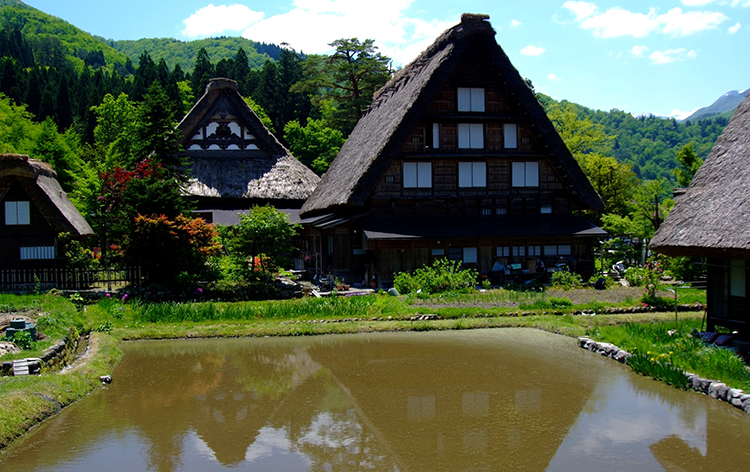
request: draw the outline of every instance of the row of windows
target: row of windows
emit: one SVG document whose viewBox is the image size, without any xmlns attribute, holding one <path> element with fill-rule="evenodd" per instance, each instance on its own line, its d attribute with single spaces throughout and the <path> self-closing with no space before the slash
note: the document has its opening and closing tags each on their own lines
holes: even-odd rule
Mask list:
<svg viewBox="0 0 750 472">
<path fill-rule="evenodd" d="M 568 244 L 566 245 L 540 245 L 518 246 L 498 246 L 496 249 L 496 257 L 502 257 L 551 256 L 570 256 L 572 253 L 572 246 Z M 464 263 L 478 263 L 478 249 L 475 247 L 450 247 L 448 250 L 448 259 L 453 260 L 460 260 Z M 446 256 L 445 249 L 440 248 L 432 249 L 432 256 Z"/>
<path fill-rule="evenodd" d="M 28 201 L 5 201 L 5 225 L 26 225 L 30 224 L 30 206 Z"/>
<path fill-rule="evenodd" d="M 485 127 L 483 123 L 457 123 L 458 141 L 458 149 L 484 149 L 485 145 Z M 516 123 L 505 123 L 503 126 L 503 147 L 506 149 L 514 149 L 518 148 L 518 127 Z M 440 123 L 432 123 L 432 149 L 440 149 L 441 145 L 440 128 Z"/>
<path fill-rule="evenodd" d="M 410 162 L 403 162 L 403 188 L 432 188 L 432 162 Z M 487 187 L 487 162 L 458 162 L 458 184 L 459 188 Z M 527 162 L 512 162 L 512 187 L 539 187 L 539 162 L 531 161 Z"/>
</svg>

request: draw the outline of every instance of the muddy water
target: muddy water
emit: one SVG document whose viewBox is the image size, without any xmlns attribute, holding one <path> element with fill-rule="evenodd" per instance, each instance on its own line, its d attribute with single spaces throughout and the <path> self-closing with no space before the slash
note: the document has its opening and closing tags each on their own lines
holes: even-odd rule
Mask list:
<svg viewBox="0 0 750 472">
<path fill-rule="evenodd" d="M 302 338 L 140 342 L 123 344 L 124 358 L 113 374 L 114 382 L 41 426 L 0 458 L 0 471 L 216 471 L 220 470 L 297 471 L 494 471 L 498 470 L 551 471 L 607 470 L 638 471 L 746 470 L 750 459 L 750 415 L 699 394 L 683 392 L 631 373 L 628 368 L 575 347 L 575 340 L 531 330 L 508 329 L 459 332 L 406 333 Z"/>
</svg>

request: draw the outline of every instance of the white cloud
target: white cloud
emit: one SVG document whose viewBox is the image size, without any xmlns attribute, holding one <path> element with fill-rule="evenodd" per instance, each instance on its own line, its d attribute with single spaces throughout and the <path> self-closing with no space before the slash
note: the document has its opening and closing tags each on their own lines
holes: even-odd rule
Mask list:
<svg viewBox="0 0 750 472">
<path fill-rule="evenodd" d="M 720 12 L 685 12 L 684 14 L 680 8 L 675 8 L 664 14 L 659 17 L 664 25 L 663 33 L 667 34 L 671 34 L 675 36 L 685 36 L 708 29 L 714 29 L 720 24 L 729 18 Z"/>
<path fill-rule="evenodd" d="M 559 78 L 553 73 L 551 73 L 547 76 L 549 80 L 554 81 L 559 80 Z"/>
<path fill-rule="evenodd" d="M 512 19 L 510 23 L 511 27 L 516 27 L 521 25 L 522 23 L 520 21 L 513 19 Z"/>
<path fill-rule="evenodd" d="M 649 48 L 647 46 L 635 45 L 631 50 L 632 55 L 636 57 L 642 57 Z"/>
<path fill-rule="evenodd" d="M 532 46 L 534 45 L 529 45 L 522 49 L 521 48 L 520 54 L 523 55 L 534 56 L 538 56 L 544 53 L 545 49 L 540 47 Z"/>
<path fill-rule="evenodd" d="M 228 6 L 224 5 L 215 6 L 211 4 L 197 11 L 188 18 L 184 20 L 185 28 L 181 33 L 189 38 L 204 37 L 218 34 L 228 31 L 239 31 L 243 30 L 255 22 L 260 21 L 263 17 L 263 13 L 251 10 L 245 5 L 236 4 Z"/>
<path fill-rule="evenodd" d="M 714 28 L 729 18 L 720 12 L 702 11 L 694 11 L 684 12 L 679 8 L 674 8 L 663 14 L 658 14 L 657 9 L 652 8 L 646 13 L 631 12 L 620 7 L 612 7 L 603 12 L 594 4 L 585 2 L 577 2 L 567 1 L 562 7 L 573 13 L 582 28 L 593 32 L 594 36 L 605 38 L 626 36 L 639 37 L 645 37 L 654 31 L 675 36 L 683 36 Z"/>
<path fill-rule="evenodd" d="M 587 2 L 581 1 L 568 1 L 563 4 L 563 8 L 566 8 L 572 12 L 576 15 L 576 20 L 580 20 L 587 17 L 592 16 L 596 12 L 597 8 L 595 4 Z"/>
<path fill-rule="evenodd" d="M 242 34 L 243 37 L 257 41 L 279 44 L 285 42 L 298 51 L 308 53 L 329 53 L 333 50 L 328 44 L 340 38 L 374 39 L 379 52 L 394 59 L 394 65 L 404 65 L 411 61 L 428 46 L 445 30 L 459 22 L 458 17 L 447 20 L 430 19 L 426 20 L 404 16 L 403 12 L 410 6 L 413 0 L 380 0 L 376 9 L 370 4 L 356 0 L 295 0 L 291 10 L 281 14 L 270 16 L 249 26 Z"/>
<path fill-rule="evenodd" d="M 688 117 L 694 113 L 698 109 L 690 111 L 685 111 L 677 109 L 674 109 L 668 116 L 668 117 L 677 119 L 678 120 L 682 120 Z"/>
<path fill-rule="evenodd" d="M 688 51 L 684 48 L 677 48 L 673 49 L 669 49 L 664 51 L 654 51 L 649 57 L 652 61 L 653 64 L 660 65 L 667 64 L 672 62 L 685 60 L 686 58 L 693 59 L 697 58 L 697 53 L 693 50 Z"/>
<path fill-rule="evenodd" d="M 741 27 L 741 25 L 738 21 L 735 25 L 731 26 L 728 30 L 729 33 L 732 34 L 736 33 Z"/>
<path fill-rule="evenodd" d="M 733 7 L 740 6 L 744 8 L 749 7 L 750 7 L 750 0 L 732 0 L 731 4 Z"/>
</svg>

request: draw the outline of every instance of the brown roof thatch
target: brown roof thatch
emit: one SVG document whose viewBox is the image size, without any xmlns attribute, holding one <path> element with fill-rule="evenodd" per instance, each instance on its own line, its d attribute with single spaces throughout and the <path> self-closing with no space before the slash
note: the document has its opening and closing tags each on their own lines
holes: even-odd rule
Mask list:
<svg viewBox="0 0 750 472">
<path fill-rule="evenodd" d="M 188 158 L 192 177 L 188 190 L 188 195 L 201 197 L 294 200 L 302 201 L 310 196 L 320 180 L 318 176 L 293 156 L 262 123 L 258 117 L 238 93 L 236 81 L 219 77 L 210 81 L 203 96 L 177 127 L 184 134 L 181 143 L 185 149 L 184 155 Z"/>
<path fill-rule="evenodd" d="M 29 159 L 27 155 L 11 154 L 0 154 L 0 200 L 4 199 L 6 192 L 14 182 L 20 184 L 29 197 L 56 232 L 68 232 L 75 238 L 89 236 L 94 234 L 90 226 L 70 201 L 58 183 L 56 174 L 50 165 L 36 159 Z"/>
<path fill-rule="evenodd" d="M 674 208 L 656 234 L 651 244 L 652 249 L 673 256 L 689 255 L 733 259 L 750 259 L 750 94 L 737 109 L 733 117 L 683 195 L 677 198 Z"/>
<path fill-rule="evenodd" d="M 302 207 L 303 218 L 340 209 L 356 209 L 362 207 L 393 159 L 459 62 L 463 53 L 470 47 L 486 48 L 513 92 L 544 142 L 548 145 L 549 156 L 556 165 L 567 187 L 576 190 L 584 206 L 594 209 L 603 208 L 603 203 L 547 117 L 534 95 L 495 40 L 495 33 L 485 15 L 470 15 L 464 14 L 461 23 L 446 31 L 414 61 L 396 74 L 375 96 L 373 103 L 358 123 L 313 194 Z"/>
</svg>

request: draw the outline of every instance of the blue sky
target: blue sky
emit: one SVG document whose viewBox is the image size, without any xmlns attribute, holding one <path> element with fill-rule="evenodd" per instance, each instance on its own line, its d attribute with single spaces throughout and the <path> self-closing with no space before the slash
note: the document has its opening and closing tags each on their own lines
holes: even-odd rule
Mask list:
<svg viewBox="0 0 750 472">
<path fill-rule="evenodd" d="M 280 0 L 275 2 L 255 0 L 162 0 L 24 0 L 29 5 L 59 17 L 92 34 L 118 40 L 163 37 L 188 40 L 214 36 L 243 36 L 253 40 L 279 44 L 285 42 L 306 53 L 328 53 L 330 42 L 343 37 L 373 38 L 380 51 L 403 66 L 412 60 L 444 30 L 460 21 L 461 12 L 489 13 L 496 38 L 522 76 L 532 79 L 538 91 L 596 109 L 609 110 L 615 108 L 635 114 L 652 113 L 662 116 L 678 116 L 709 104 L 726 92 L 750 88 L 750 0 L 599 0 L 585 1 L 551 0 L 507 1 L 464 0 L 460 2 L 441 0 Z"/>
</svg>

